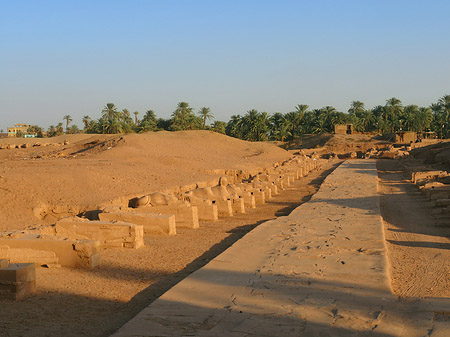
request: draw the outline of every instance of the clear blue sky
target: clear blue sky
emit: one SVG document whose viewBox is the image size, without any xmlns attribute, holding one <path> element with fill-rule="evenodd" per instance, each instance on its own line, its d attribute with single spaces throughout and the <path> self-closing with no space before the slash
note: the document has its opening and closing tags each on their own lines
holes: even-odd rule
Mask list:
<svg viewBox="0 0 450 337">
<path fill-rule="evenodd" d="M 187 101 L 196 111 L 203 106 L 210 107 L 217 120 L 228 121 L 232 114 L 242 114 L 253 108 L 271 113 L 292 111 L 297 104 L 308 104 L 312 109 L 332 105 L 341 111 L 347 111 L 352 100 L 362 100 L 369 109 L 394 96 L 406 104 L 428 105 L 450 91 L 450 1 L 331 0 L 327 1 L 199 0 L 45 1 L 20 1 L 0 0 L 0 129 L 15 123 L 37 124 L 44 127 L 61 122 L 64 115 L 71 114 L 74 123 L 81 127 L 82 116 L 89 115 L 96 120 L 107 101 L 142 114 L 148 109 L 153 109 L 159 117 L 168 118 L 180 101 Z"/>
</svg>

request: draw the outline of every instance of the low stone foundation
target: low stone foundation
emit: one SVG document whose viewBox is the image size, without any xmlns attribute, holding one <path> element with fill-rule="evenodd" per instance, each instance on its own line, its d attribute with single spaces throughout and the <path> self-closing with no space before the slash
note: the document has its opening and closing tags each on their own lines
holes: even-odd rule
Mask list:
<svg viewBox="0 0 450 337">
<path fill-rule="evenodd" d="M 60 220 L 56 224 L 56 233 L 70 236 L 70 233 L 86 237 L 91 240 L 98 240 L 102 246 L 109 247 L 140 248 L 144 246 L 143 235 L 144 230 L 142 225 L 118 221 L 117 222 L 101 221 L 91 221 L 78 218 L 69 218 Z"/>
<path fill-rule="evenodd" d="M 98 249 L 100 245 L 99 241 L 85 240 L 73 240 L 55 237 L 34 235 L 27 235 L 20 238 L 10 239 L 0 238 L 0 246 L 6 246 L 10 249 L 26 249 L 38 251 L 54 252 L 60 265 L 70 267 L 75 267 L 92 268 L 98 265 L 101 257 L 98 254 Z M 23 256 L 23 260 L 27 260 L 30 256 Z M 20 256 L 16 256 L 18 261 L 22 260 Z"/>
<path fill-rule="evenodd" d="M 127 212 L 113 212 L 109 213 L 99 213 L 99 219 L 104 222 L 119 221 L 135 224 L 143 226 L 144 233 L 158 233 L 170 235 L 176 235 L 176 224 L 174 215 L 158 214 L 149 213 Z"/>
</svg>

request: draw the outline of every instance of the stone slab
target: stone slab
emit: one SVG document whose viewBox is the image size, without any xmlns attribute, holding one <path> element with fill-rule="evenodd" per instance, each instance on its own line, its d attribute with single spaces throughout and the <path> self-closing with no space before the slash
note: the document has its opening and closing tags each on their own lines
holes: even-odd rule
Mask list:
<svg viewBox="0 0 450 337">
<path fill-rule="evenodd" d="M 162 206 L 140 207 L 135 209 L 136 212 L 153 213 L 157 213 L 171 215 L 175 215 L 176 228 L 189 228 L 194 229 L 199 228 L 198 215 L 198 210 L 197 206 L 188 206 L 182 205 L 172 206 L 166 205 L 168 206 Z"/>
<path fill-rule="evenodd" d="M 109 213 L 99 213 L 99 220 L 108 222 L 115 221 L 120 221 L 139 225 L 143 226 L 143 232 L 149 234 L 153 233 L 158 232 L 169 235 L 176 235 L 176 228 L 175 217 L 174 215 L 160 214 L 149 213 L 129 212 L 113 212 Z"/>
<path fill-rule="evenodd" d="M 58 263 L 63 266 L 72 267 L 79 267 L 92 268 L 98 265 L 100 260 L 100 256 L 98 253 L 98 249 L 100 245 L 99 241 L 85 240 L 72 240 L 50 239 L 28 238 L 21 238 L 17 239 L 0 239 L 0 245 L 6 245 L 12 249 L 22 248 L 54 252 L 58 258 Z"/>
<path fill-rule="evenodd" d="M 143 226 L 139 224 L 130 223 L 122 221 L 90 221 L 74 217 L 75 218 L 68 218 L 57 221 L 55 227 L 57 235 L 62 234 L 68 234 L 73 233 L 89 239 L 98 241 L 102 246 L 109 247 L 140 248 L 144 246 L 144 233 Z"/>
<path fill-rule="evenodd" d="M 218 219 L 218 210 L 217 205 L 211 204 L 199 204 L 201 205 L 196 205 L 196 206 L 198 210 L 198 218 L 199 220 L 208 221 L 217 221 Z"/>
</svg>

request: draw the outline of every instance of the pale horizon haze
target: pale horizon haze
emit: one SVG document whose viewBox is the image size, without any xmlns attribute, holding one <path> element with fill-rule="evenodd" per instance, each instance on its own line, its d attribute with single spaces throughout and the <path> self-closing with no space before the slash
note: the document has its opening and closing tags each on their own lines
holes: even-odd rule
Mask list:
<svg viewBox="0 0 450 337">
<path fill-rule="evenodd" d="M 45 128 L 63 121 L 63 116 L 71 115 L 75 124 L 82 128 L 82 116 L 87 115 L 98 120 L 105 103 L 112 102 L 120 109 L 140 112 L 140 118 L 148 108 L 154 110 L 158 117 L 169 118 L 179 101 L 186 101 L 197 111 L 203 106 L 209 107 L 217 120 L 228 121 L 233 114 L 243 114 L 252 108 L 270 113 L 292 111 L 297 104 L 307 104 L 312 109 L 330 105 L 346 113 L 352 100 L 364 101 L 366 108 L 385 104 L 386 98 L 397 97 L 405 104 L 429 105 L 450 92 L 450 1 L 263 1 L 150 0 L 110 1 L 14 1 L 0 0 L 0 130 L 17 123 L 36 124 Z"/>
</svg>

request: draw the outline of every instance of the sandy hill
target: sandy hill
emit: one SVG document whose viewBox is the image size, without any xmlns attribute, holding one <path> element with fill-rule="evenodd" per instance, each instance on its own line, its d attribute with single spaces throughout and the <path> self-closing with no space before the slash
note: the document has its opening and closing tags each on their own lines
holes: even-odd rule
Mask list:
<svg viewBox="0 0 450 337">
<path fill-rule="evenodd" d="M 441 142 L 420 148 L 414 149 L 411 153 L 412 156 L 424 162 L 424 163 L 440 169 L 450 171 L 450 141 L 446 140 Z"/>
<path fill-rule="evenodd" d="M 1 139 L 0 144 L 30 144 L 28 148 L 0 149 L 0 230 L 25 228 L 30 225 L 44 223 L 51 223 L 60 217 L 94 209 L 99 205 L 119 197 L 136 194 L 143 194 L 212 179 L 216 176 L 210 171 L 220 169 L 242 169 L 247 170 L 268 167 L 289 157 L 290 153 L 272 144 L 247 142 L 216 133 L 205 131 L 189 131 L 185 132 L 164 132 L 124 135 L 68 135 L 47 139 Z"/>
</svg>

